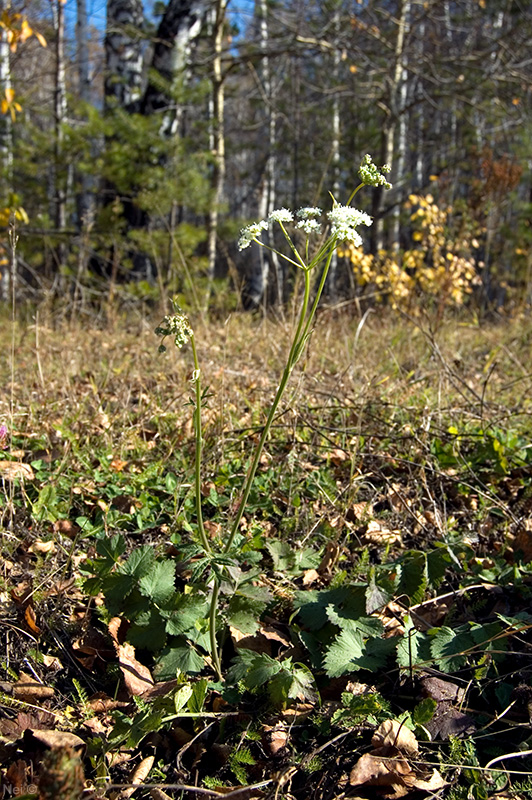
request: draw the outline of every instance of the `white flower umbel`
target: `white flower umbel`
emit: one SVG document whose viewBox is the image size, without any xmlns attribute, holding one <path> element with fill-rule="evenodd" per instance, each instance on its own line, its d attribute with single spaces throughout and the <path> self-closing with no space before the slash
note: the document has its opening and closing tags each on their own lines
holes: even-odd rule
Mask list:
<svg viewBox="0 0 532 800">
<path fill-rule="evenodd" d="M 298 219 L 305 220 L 321 216 L 322 212 L 322 209 L 317 207 L 303 207 L 297 210 L 296 215 Z"/>
<path fill-rule="evenodd" d="M 268 223 L 265 219 L 249 225 L 241 230 L 238 242 L 238 248 L 240 251 L 247 248 L 253 241 L 258 241 L 262 233 L 262 231 L 268 229 Z"/>
<path fill-rule="evenodd" d="M 292 222 L 294 218 L 293 214 L 290 210 L 285 208 L 274 210 L 269 214 L 268 219 L 269 222 L 288 223 Z"/>
<path fill-rule="evenodd" d="M 316 218 L 322 214 L 321 208 L 315 207 L 304 207 L 297 210 L 296 215 L 298 219 L 296 226 L 299 229 L 304 231 L 308 235 L 321 233 L 321 224 Z"/>
<path fill-rule="evenodd" d="M 351 207 L 337 204 L 327 215 L 331 223 L 331 235 L 338 241 L 352 241 L 357 247 L 362 245 L 362 239 L 356 228 L 362 224 L 368 226 L 372 225 L 372 218 L 366 213 Z"/>
<path fill-rule="evenodd" d="M 387 189 L 391 189 L 392 185 L 385 176 L 391 171 L 391 167 L 387 164 L 383 165 L 380 169 L 374 164 L 370 155 L 365 155 L 358 171 L 358 174 L 363 184 L 365 185 L 377 187 L 382 186 Z"/>
<path fill-rule="evenodd" d="M 173 304 L 177 314 L 165 316 L 161 324 L 155 330 L 156 334 L 163 337 L 173 336 L 175 345 L 179 348 L 183 347 L 193 335 L 193 331 L 187 316 L 181 310 L 178 306 Z M 163 353 L 166 349 L 162 343 L 159 349 Z"/>
<path fill-rule="evenodd" d="M 297 228 L 302 230 L 308 235 L 321 233 L 321 224 L 317 219 L 303 219 L 299 220 L 296 226 Z"/>
</svg>

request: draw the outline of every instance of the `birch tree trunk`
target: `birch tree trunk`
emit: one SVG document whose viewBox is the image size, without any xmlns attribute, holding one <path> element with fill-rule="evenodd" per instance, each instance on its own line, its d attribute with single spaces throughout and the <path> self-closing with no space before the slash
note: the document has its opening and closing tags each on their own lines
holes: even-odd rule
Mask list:
<svg viewBox="0 0 532 800">
<path fill-rule="evenodd" d="M 340 77 L 340 47 L 339 43 L 340 25 L 340 8 L 338 4 L 333 13 L 334 46 L 333 51 L 332 77 L 333 83 L 333 95 L 331 121 L 331 156 L 332 194 L 339 203 L 340 185 L 339 181 L 340 159 L 340 99 L 339 95 Z M 329 301 L 333 304 L 337 303 L 338 295 L 337 287 L 338 275 L 338 258 L 336 249 L 332 256 L 327 281 L 327 293 Z"/>
<path fill-rule="evenodd" d="M 91 85 L 90 62 L 88 42 L 88 26 L 86 0 L 77 0 L 76 42 L 77 50 L 77 70 L 79 99 L 88 106 L 91 101 Z M 77 199 L 77 212 L 78 226 L 81 230 L 90 225 L 94 214 L 94 181 L 88 174 L 81 174 L 80 179 L 81 187 Z"/>
<path fill-rule="evenodd" d="M 0 160 L 2 171 L 6 184 L 11 184 L 13 156 L 12 120 L 9 113 L 0 114 Z M 4 98 L 11 88 L 10 55 L 10 51 L 6 31 L 0 27 L 0 98 Z"/>
<path fill-rule="evenodd" d="M 260 132 L 261 141 L 266 143 L 266 157 L 263 177 L 260 187 L 258 215 L 259 219 L 266 219 L 276 206 L 276 167 L 277 127 L 276 114 L 274 106 L 274 89 L 270 58 L 268 53 L 270 40 L 269 32 L 268 7 L 268 0 L 259 0 L 258 6 L 259 26 L 259 46 L 262 57 L 260 72 L 264 102 L 264 127 Z M 267 288 L 270 262 L 275 276 L 276 301 L 278 308 L 282 309 L 284 298 L 284 272 L 278 256 L 273 250 L 275 246 L 274 232 L 270 227 L 266 235 L 267 243 L 272 250 L 267 254 L 261 247 L 260 255 L 261 275 L 263 290 L 263 299 L 267 299 Z M 259 145 L 259 152 L 264 147 Z"/>
<path fill-rule="evenodd" d="M 108 0 L 107 11 L 107 24 L 105 40 L 106 71 L 105 78 L 105 104 L 108 109 L 115 104 L 127 111 L 136 112 L 142 90 L 142 71 L 143 65 L 141 32 L 144 21 L 143 9 L 141 0 Z"/>
<path fill-rule="evenodd" d="M 397 33 L 394 54 L 393 70 L 389 80 L 390 87 L 389 94 L 389 111 L 384 132 L 384 161 L 392 166 L 391 181 L 393 185 L 393 193 L 387 193 L 388 200 L 395 201 L 392 213 L 392 224 L 390 234 L 390 246 L 395 250 L 399 246 L 398 237 L 400 206 L 400 188 L 399 183 L 404 176 L 398 171 L 404 168 L 404 157 L 398 159 L 398 163 L 394 163 L 397 123 L 405 111 L 401 107 L 405 69 L 404 50 L 410 12 L 411 0 L 400 0 L 397 18 Z M 377 249 L 384 248 L 384 229 L 382 217 L 377 220 Z M 403 139 L 403 148 L 404 150 L 406 135 Z M 382 191 L 378 196 L 382 198 Z"/>
<path fill-rule="evenodd" d="M 224 117 L 224 77 L 222 71 L 223 38 L 225 23 L 225 14 L 228 0 L 217 0 L 213 10 L 212 44 L 213 56 L 211 79 L 212 92 L 211 96 L 210 127 L 211 150 L 213 157 L 212 194 L 208 224 L 208 269 L 209 283 L 213 280 L 215 273 L 217 246 L 217 234 L 219 209 L 223 198 L 225 179 L 225 140 Z M 206 297 L 207 301 L 210 293 L 210 286 Z"/>
<path fill-rule="evenodd" d="M 171 137 L 179 130 L 180 109 L 172 95 L 172 90 L 176 84 L 176 79 L 182 78 L 189 59 L 191 43 L 201 30 L 202 21 L 209 8 L 207 0 L 169 0 L 155 36 L 155 43 L 151 65 L 151 70 L 160 77 L 155 81 L 148 79 L 148 84 L 140 105 L 141 114 L 148 115 L 156 113 L 161 114 L 160 132 L 162 136 Z"/>
<path fill-rule="evenodd" d="M 10 192 L 12 185 L 13 149 L 12 122 L 10 113 L 0 114 L 0 164 L 4 185 Z M 0 96 L 2 99 L 11 88 L 10 57 L 10 52 L 5 29 L 0 28 Z M 10 296 L 10 269 L 6 263 L 1 269 L 0 278 L 0 299 L 7 301 Z M 1 253 L 5 257 L 5 250 Z"/>
<path fill-rule="evenodd" d="M 63 0 L 53 0 L 52 4 L 55 35 L 55 75 L 54 98 L 54 133 L 55 137 L 54 146 L 54 215 L 55 227 L 59 234 L 66 229 L 66 200 L 67 194 L 68 172 L 64 165 L 63 153 L 64 129 L 67 113 L 64 45 L 65 47 L 65 16 Z M 59 268 L 64 262 L 66 254 L 64 241 L 60 240 L 56 252 Z"/>
</svg>

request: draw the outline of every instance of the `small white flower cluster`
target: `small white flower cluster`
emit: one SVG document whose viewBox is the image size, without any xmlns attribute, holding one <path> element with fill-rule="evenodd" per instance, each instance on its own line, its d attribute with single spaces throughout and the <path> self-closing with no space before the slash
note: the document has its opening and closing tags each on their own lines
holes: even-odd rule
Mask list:
<svg viewBox="0 0 532 800">
<path fill-rule="evenodd" d="M 381 186 L 389 190 L 392 186 L 385 176 L 391 171 L 391 167 L 385 163 L 380 169 L 373 163 L 371 155 L 366 154 L 363 159 L 360 167 L 358 171 L 358 174 L 363 184 L 376 187 Z"/>
<path fill-rule="evenodd" d="M 238 245 L 239 250 L 246 249 L 253 241 L 257 241 L 261 235 L 263 230 L 267 229 L 271 223 L 277 223 L 282 224 L 295 222 L 294 214 L 288 209 L 283 208 L 274 210 L 268 215 L 268 219 L 253 223 L 247 226 L 241 230 Z M 306 207 L 298 210 L 296 213 L 297 220 L 296 227 L 302 230 L 307 234 L 319 234 L 321 231 L 321 225 L 315 217 L 322 215 L 321 209 L 314 207 Z"/>
<path fill-rule="evenodd" d="M 292 222 L 294 218 L 292 212 L 288 209 L 283 208 L 274 210 L 269 214 L 268 218 L 268 222 L 287 223 Z"/>
<path fill-rule="evenodd" d="M 238 242 L 238 249 L 241 250 L 245 249 L 250 245 L 252 241 L 258 240 L 263 230 L 268 229 L 268 224 L 266 220 L 261 220 L 261 221 L 248 225 L 241 230 Z"/>
<path fill-rule="evenodd" d="M 317 207 L 304 207 L 299 209 L 296 213 L 298 220 L 296 227 L 304 231 L 308 235 L 317 234 L 321 234 L 321 224 L 316 217 L 318 217 L 322 214 L 322 210 Z"/>
<path fill-rule="evenodd" d="M 372 219 L 368 214 L 351 207 L 337 204 L 327 215 L 331 225 L 331 234 L 339 241 L 349 240 L 359 247 L 362 243 L 362 239 L 356 230 L 357 226 L 363 224 L 368 226 L 372 224 Z M 294 216 L 292 212 L 284 207 L 270 213 L 267 220 L 263 220 L 249 225 L 242 229 L 238 243 L 239 251 L 247 248 L 253 241 L 257 241 L 262 233 L 272 222 L 287 223 L 294 221 Z M 296 228 L 301 230 L 308 235 L 321 233 L 321 223 L 317 218 L 323 213 L 319 207 L 302 207 L 296 213 Z"/>
<path fill-rule="evenodd" d="M 173 315 L 169 315 L 165 316 L 162 322 L 155 330 L 156 334 L 163 337 L 169 336 L 173 336 L 175 344 L 178 348 L 183 347 L 189 340 L 193 334 L 192 328 L 186 315 L 176 308 L 177 313 Z M 164 353 L 164 345 L 161 344 L 160 351 Z"/>
<path fill-rule="evenodd" d="M 357 232 L 356 227 L 362 224 L 368 226 L 372 225 L 372 218 L 366 213 L 352 207 L 337 204 L 327 215 L 331 223 L 331 236 L 335 237 L 337 241 L 352 241 L 355 247 L 362 246 L 362 239 L 359 233 Z"/>
</svg>

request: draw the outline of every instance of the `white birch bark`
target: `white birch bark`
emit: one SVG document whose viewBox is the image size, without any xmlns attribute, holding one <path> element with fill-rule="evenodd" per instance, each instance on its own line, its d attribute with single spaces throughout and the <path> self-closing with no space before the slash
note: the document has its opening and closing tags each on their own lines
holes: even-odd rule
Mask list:
<svg viewBox="0 0 532 800">
<path fill-rule="evenodd" d="M 212 11 L 213 16 L 212 39 L 213 59 L 211 77 L 210 129 L 211 149 L 213 157 L 212 196 L 209 213 L 208 230 L 208 274 L 210 280 L 214 279 L 217 248 L 217 234 L 219 209 L 223 198 L 225 179 L 225 131 L 224 114 L 225 110 L 224 87 L 224 77 L 222 69 L 223 38 L 225 22 L 225 14 L 228 0 L 218 0 Z"/>
<path fill-rule="evenodd" d="M 389 114 L 384 135 L 384 161 L 392 166 L 391 181 L 394 187 L 392 192 L 387 194 L 387 199 L 395 203 L 392 213 L 392 223 L 390 231 L 390 245 L 393 250 L 398 249 L 398 236 L 400 207 L 399 203 L 400 195 L 400 182 L 403 177 L 399 170 L 404 167 L 404 159 L 395 164 L 396 144 L 396 135 L 398 123 L 405 110 L 401 108 L 402 92 L 405 70 L 405 36 L 408 30 L 408 22 L 410 14 L 411 0 L 400 0 L 397 19 L 397 33 L 395 45 L 393 69 L 389 79 L 390 87 Z M 378 219 L 377 224 L 377 249 L 384 248 L 384 232 L 383 219 Z"/>
<path fill-rule="evenodd" d="M 263 179 L 260 187 L 258 217 L 265 220 L 275 207 L 276 201 L 276 139 L 277 127 L 274 97 L 273 79 L 270 58 L 268 54 L 269 44 L 269 36 L 268 5 L 267 0 L 259 0 L 258 8 L 259 22 L 259 46 L 262 57 L 260 71 L 260 75 L 265 106 L 265 122 L 266 136 L 264 136 L 264 129 L 260 131 L 261 140 L 266 141 L 266 158 Z M 276 253 L 271 251 L 267 255 L 261 247 L 260 259 L 265 300 L 268 281 L 270 262 L 273 267 L 276 284 L 276 300 L 278 307 L 282 308 L 284 297 L 284 274 L 282 266 Z M 275 247 L 274 232 L 269 228 L 266 237 L 270 248 Z"/>
<path fill-rule="evenodd" d="M 77 52 L 77 70 L 79 99 L 88 106 L 91 101 L 91 71 L 88 40 L 88 24 L 86 0 L 77 0 L 76 40 Z M 82 228 L 90 225 L 94 214 L 94 181 L 87 173 L 80 176 L 81 187 L 77 199 L 77 207 L 78 227 Z"/>
<path fill-rule="evenodd" d="M 339 203 L 340 184 L 339 180 L 340 172 L 340 139 L 341 135 L 340 120 L 340 99 L 338 89 L 340 82 L 340 46 L 338 41 L 340 32 L 340 8 L 338 4 L 333 13 L 334 48 L 332 57 L 333 61 L 332 68 L 333 90 L 331 121 L 331 163 L 332 185 L 330 191 Z M 338 276 L 338 256 L 335 250 L 332 256 L 327 281 L 327 295 L 330 303 L 335 304 L 338 298 L 337 286 Z"/>
<path fill-rule="evenodd" d="M 6 182 L 10 183 L 13 163 L 13 151 L 12 122 L 10 114 L 0 114 L 0 161 L 2 169 Z M 7 91 L 11 89 L 10 55 L 10 51 L 5 29 L 0 28 L 0 98 L 5 97 Z"/>
<path fill-rule="evenodd" d="M 105 40 L 106 69 L 105 82 L 105 101 L 107 106 L 115 103 L 124 110 L 134 111 L 141 97 L 143 64 L 141 31 L 144 19 L 142 4 L 141 0 L 108 0 L 107 11 L 107 24 Z"/>
<path fill-rule="evenodd" d="M 65 47 L 65 10 L 62 0 L 53 0 L 52 5 L 55 36 L 55 74 L 54 97 L 54 155 L 55 159 L 54 170 L 54 218 L 56 230 L 61 233 L 66 227 L 66 202 L 68 177 L 63 165 L 64 124 L 66 120 L 67 112 L 64 45 Z M 63 263 L 65 256 L 65 242 L 61 241 L 56 250 L 59 267 Z"/>
<path fill-rule="evenodd" d="M 13 150 L 12 123 L 10 113 L 0 114 L 0 165 L 5 186 L 10 190 L 12 185 Z M 11 89 L 10 56 L 9 44 L 4 29 L 0 28 L 0 97 L 5 97 L 7 90 Z M 10 267 L 6 263 L 0 270 L 0 299 L 7 301 L 10 296 L 11 285 L 10 274 Z M 5 256 L 6 250 L 1 254 Z"/>
</svg>

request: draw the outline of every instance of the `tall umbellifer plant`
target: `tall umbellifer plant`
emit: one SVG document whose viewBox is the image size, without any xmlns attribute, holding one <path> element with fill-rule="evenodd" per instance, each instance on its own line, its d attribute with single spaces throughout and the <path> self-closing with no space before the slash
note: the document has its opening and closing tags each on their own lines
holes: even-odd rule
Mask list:
<svg viewBox="0 0 532 800">
<path fill-rule="evenodd" d="M 293 212 L 284 208 L 272 212 L 267 219 L 249 225 L 241 231 L 238 248 L 242 251 L 254 243 L 267 248 L 260 238 L 263 232 L 272 225 L 278 225 L 287 242 L 289 255 L 276 250 L 276 254 L 303 272 L 304 288 L 299 314 L 286 363 L 241 491 L 236 511 L 218 545 L 213 544 L 207 536 L 203 520 L 201 499 L 202 427 L 201 413 L 204 399 L 201 383 L 201 374 L 193 330 L 186 315 L 176 306 L 174 315 L 166 316 L 155 332 L 162 338 L 173 337 L 176 346 L 180 348 L 190 342 L 194 364 L 192 380 L 194 389 L 195 471 L 195 492 L 197 523 L 197 540 L 195 570 L 210 568 L 212 589 L 208 624 L 211 659 L 218 677 L 222 679 L 222 669 L 217 639 L 217 621 L 222 580 L 231 582 L 233 570 L 239 559 L 240 525 L 266 441 L 292 372 L 304 349 L 311 333 L 311 328 L 327 277 L 333 254 L 340 243 L 351 242 L 358 246 L 363 243 L 357 228 L 362 225 L 371 226 L 372 217 L 350 205 L 356 194 L 364 186 L 392 187 L 385 176 L 389 171 L 387 164 L 379 169 L 372 161 L 371 156 L 365 155 L 358 173 L 361 181 L 344 206 L 333 199 L 332 209 L 326 215 L 327 233 L 322 234 L 322 210 L 315 207 L 305 207 Z M 304 236 L 304 247 L 298 247 L 290 233 L 291 228 Z M 312 299 L 312 276 L 320 267 L 321 273 Z M 311 256 L 313 238 L 318 242 Z M 165 345 L 161 344 L 159 350 L 164 353 Z"/>
</svg>

